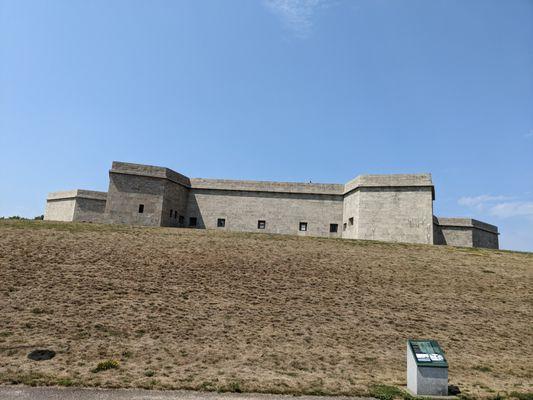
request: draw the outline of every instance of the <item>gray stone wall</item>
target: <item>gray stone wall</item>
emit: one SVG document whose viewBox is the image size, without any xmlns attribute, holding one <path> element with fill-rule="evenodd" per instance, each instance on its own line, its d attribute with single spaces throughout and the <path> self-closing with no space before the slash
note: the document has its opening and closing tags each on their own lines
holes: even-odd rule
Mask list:
<svg viewBox="0 0 533 400">
<path fill-rule="evenodd" d="M 44 218 L 45 220 L 64 221 L 95 222 L 102 222 L 106 203 L 106 193 L 86 190 L 77 189 L 69 191 L 51 193 L 48 195 Z"/>
<path fill-rule="evenodd" d="M 434 244 L 443 245 L 457 246 L 462 247 L 473 247 L 473 228 L 466 227 L 450 226 L 437 226 L 436 224 L 435 229 L 437 232 L 437 240 L 435 240 Z"/>
<path fill-rule="evenodd" d="M 165 190 L 165 179 L 148 176 L 134 175 L 118 172 L 111 170 L 109 176 L 110 180 L 105 213 L 105 218 L 111 223 L 152 226 L 162 226 L 163 201 Z M 141 204 L 144 208 L 143 213 L 138 212 Z"/>
<path fill-rule="evenodd" d="M 163 167 L 117 162 L 113 162 L 109 175 L 109 193 L 82 191 L 51 193 L 48 198 L 44 219 L 90 221 L 152 226 L 190 226 L 191 217 L 197 219 L 196 227 L 223 230 L 290 234 L 417 243 L 440 244 L 498 248 L 498 232 L 495 226 L 469 219 L 433 218 L 434 189 L 430 174 L 362 175 L 344 185 L 340 184 L 272 182 L 190 178 Z M 265 221 L 265 229 L 258 229 L 258 221 Z M 330 224 L 337 224 L 337 232 L 330 232 Z M 300 223 L 308 223 L 305 231 L 300 230 Z M 217 226 L 218 219 L 224 219 L 224 227 Z M 141 204 L 144 212 L 138 212 Z"/>
<path fill-rule="evenodd" d="M 187 210 L 189 198 L 189 188 L 175 182 L 167 180 L 165 183 L 165 192 L 163 200 L 163 208 L 162 225 L 165 226 L 181 227 L 186 225 L 184 223 L 180 223 L 180 217 L 185 221 L 187 218 Z"/>
<path fill-rule="evenodd" d="M 336 195 L 261 192 L 230 190 L 192 189 L 189 198 L 188 217 L 197 217 L 199 228 L 268 233 L 294 234 L 310 236 L 341 237 L 341 232 L 343 204 L 342 196 Z M 225 218 L 225 228 L 217 228 L 218 218 Z M 339 230 L 335 233 L 330 233 L 330 224 L 337 224 Z M 299 231 L 300 222 L 307 222 L 307 231 Z M 258 220 L 265 220 L 265 229 L 258 229 Z"/>
<path fill-rule="evenodd" d="M 398 187 L 394 188 L 364 187 L 359 190 L 359 211 L 357 221 L 357 238 L 362 239 L 431 244 L 433 243 L 433 214 L 432 187 Z"/>
<path fill-rule="evenodd" d="M 463 247 L 475 247 L 497 249 L 499 248 L 498 230 L 496 226 L 473 219 L 467 218 L 450 218 L 434 217 L 434 223 L 435 239 L 433 244 L 443 245 L 447 245 Z"/>
<path fill-rule="evenodd" d="M 432 211 L 434 195 L 434 190 L 430 174 L 397 174 L 395 175 L 363 175 L 356 178 L 346 184 L 344 194 L 344 210 L 343 223 L 346 228 L 343 233 L 343 238 L 393 241 L 419 243 L 433 243 Z"/>
<path fill-rule="evenodd" d="M 76 199 L 75 205 L 74 216 L 74 221 L 85 222 L 90 222 L 101 223 L 105 221 L 104 215 L 106 204 L 106 200 L 80 197 Z"/>
<path fill-rule="evenodd" d="M 359 205 L 360 195 L 359 191 L 353 190 L 344 196 L 343 207 L 342 235 L 343 238 L 352 239 L 357 239 L 358 237 Z"/>
<path fill-rule="evenodd" d="M 499 239 L 498 234 L 484 230 L 478 229 L 477 228 L 473 230 L 473 242 L 472 246 L 475 247 L 480 248 L 499 249 Z"/>
<path fill-rule="evenodd" d="M 48 199 L 46 203 L 45 211 L 44 216 L 44 220 L 57 221 L 63 221 L 68 222 L 73 221 L 74 217 L 75 202 L 75 198 L 67 198 L 65 199 Z"/>
</svg>

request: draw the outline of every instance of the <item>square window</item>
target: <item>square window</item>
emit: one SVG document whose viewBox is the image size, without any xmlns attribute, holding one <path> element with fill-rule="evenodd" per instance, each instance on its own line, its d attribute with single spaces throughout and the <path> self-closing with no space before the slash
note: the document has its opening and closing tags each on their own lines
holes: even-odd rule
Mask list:
<svg viewBox="0 0 533 400">
<path fill-rule="evenodd" d="M 266 221 L 262 220 L 258 220 L 258 223 L 257 228 L 260 229 L 265 229 L 266 227 Z"/>
<path fill-rule="evenodd" d="M 300 222 L 299 225 L 299 230 L 302 231 L 307 231 L 307 222 Z"/>
<path fill-rule="evenodd" d="M 221 218 L 220 217 L 217 221 L 217 227 L 225 227 L 225 219 Z"/>
<path fill-rule="evenodd" d="M 144 204 L 139 204 L 138 209 L 138 213 L 143 213 L 144 211 Z"/>
<path fill-rule="evenodd" d="M 189 226 L 191 227 L 195 227 L 197 224 L 197 218 L 195 217 L 190 217 L 189 222 Z"/>
<path fill-rule="evenodd" d="M 179 218 L 179 224 L 184 224 L 184 216 L 180 215 Z"/>
<path fill-rule="evenodd" d="M 351 217 L 349 219 L 349 225 L 353 225 L 354 223 L 354 219 L 355 218 Z"/>
<path fill-rule="evenodd" d="M 338 232 L 338 224 L 330 224 L 330 233 L 334 233 Z"/>
</svg>

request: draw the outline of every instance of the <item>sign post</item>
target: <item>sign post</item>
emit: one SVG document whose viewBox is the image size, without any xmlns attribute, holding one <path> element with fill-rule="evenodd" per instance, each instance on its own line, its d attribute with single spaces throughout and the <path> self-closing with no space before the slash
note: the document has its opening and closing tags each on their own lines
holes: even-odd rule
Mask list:
<svg viewBox="0 0 533 400">
<path fill-rule="evenodd" d="M 407 386 L 409 391 L 415 395 L 438 396 L 448 396 L 448 364 L 445 358 L 443 351 L 437 342 L 433 340 L 413 340 L 411 339 L 407 341 Z"/>
</svg>

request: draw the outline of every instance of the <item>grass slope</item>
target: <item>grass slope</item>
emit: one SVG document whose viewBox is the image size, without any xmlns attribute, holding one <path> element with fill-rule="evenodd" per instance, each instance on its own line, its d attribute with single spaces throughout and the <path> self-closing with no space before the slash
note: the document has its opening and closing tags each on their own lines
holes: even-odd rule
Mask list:
<svg viewBox="0 0 533 400">
<path fill-rule="evenodd" d="M 436 338 L 447 352 L 450 368 L 450 383 L 459 386 L 463 394 L 482 397 L 511 392 L 531 393 L 533 372 L 533 294 L 533 254 L 448 247 L 178 229 L 121 227 L 101 225 L 2 221 L 0 225 L 0 383 L 84 385 L 299 393 L 366 394 L 373 385 L 405 385 L 405 340 L 410 337 Z M 26 355 L 36 347 L 57 350 L 57 356 L 49 361 L 30 361 Z"/>
</svg>

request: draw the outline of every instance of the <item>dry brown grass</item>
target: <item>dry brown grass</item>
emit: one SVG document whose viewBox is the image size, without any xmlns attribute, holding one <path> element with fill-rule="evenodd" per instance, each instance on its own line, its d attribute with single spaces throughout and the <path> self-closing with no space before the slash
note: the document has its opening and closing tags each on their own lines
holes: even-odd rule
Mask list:
<svg viewBox="0 0 533 400">
<path fill-rule="evenodd" d="M 7 383 L 95 385 L 113 387 L 139 387 L 258 391 L 293 393 L 365 394 L 371 384 L 405 385 L 405 340 L 410 337 L 436 338 L 446 351 L 450 366 L 450 383 L 475 396 L 490 396 L 499 391 L 531 392 L 533 371 L 532 299 L 533 254 L 525 253 L 255 234 L 237 234 L 198 230 L 137 228 L 38 222 L 0 222 L 0 382 Z M 32 362 L 25 356 L 34 348 L 51 348 L 59 353 L 50 361 Z M 119 360 L 119 368 L 96 373 L 91 372 L 101 360 Z"/>
</svg>

